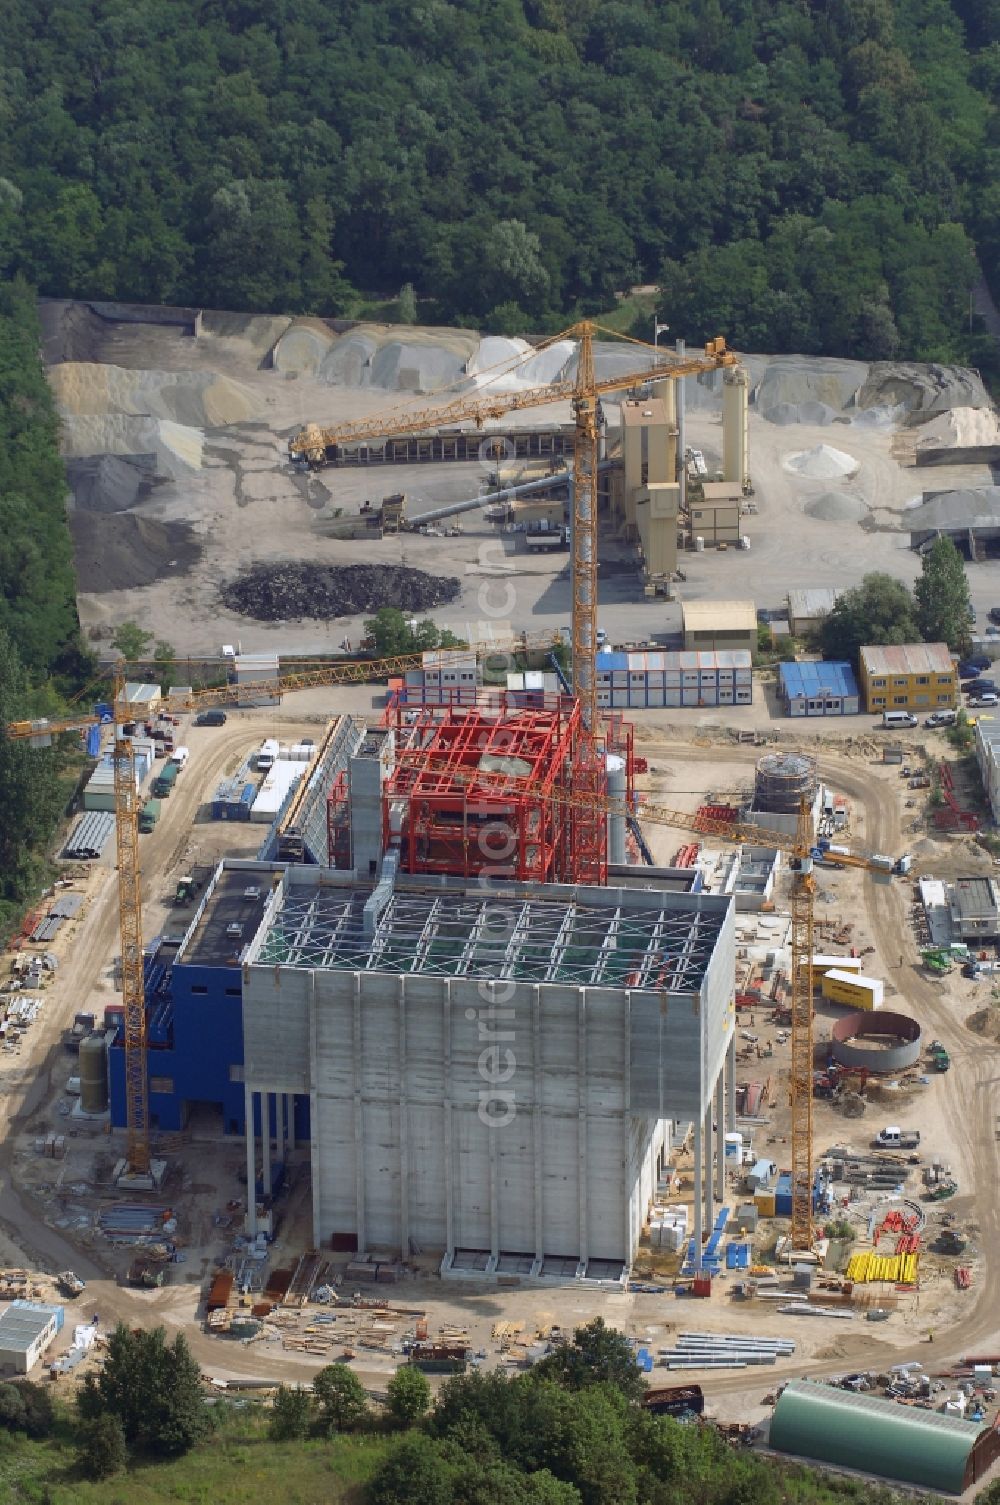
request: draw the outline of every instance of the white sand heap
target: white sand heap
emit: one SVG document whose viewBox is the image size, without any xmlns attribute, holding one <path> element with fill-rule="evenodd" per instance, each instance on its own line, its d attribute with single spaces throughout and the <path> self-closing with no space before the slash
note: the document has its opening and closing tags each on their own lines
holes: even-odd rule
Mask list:
<svg viewBox="0 0 1000 1505">
<path fill-rule="evenodd" d="M 782 462 L 785 470 L 804 478 L 820 480 L 841 478 L 852 475 L 859 469 L 859 462 L 849 454 L 825 444 L 819 444 L 808 450 L 787 455 Z"/>
<path fill-rule="evenodd" d="M 917 450 L 991 446 L 1000 444 L 1000 424 L 995 413 L 989 408 L 955 407 L 936 417 L 918 429 Z"/>
<path fill-rule="evenodd" d="M 204 436 L 202 430 L 159 419 L 118 414 L 104 415 L 84 414 L 64 417 L 62 451 L 67 458 L 105 454 L 122 455 L 151 455 L 155 457 L 155 474 L 184 480 L 202 467 Z"/>
<path fill-rule="evenodd" d="M 524 340 L 487 336 L 481 342 L 478 349 L 468 362 L 468 375 L 476 387 L 492 391 L 510 391 L 542 386 L 563 380 L 575 373 L 577 344 L 570 340 L 558 341 L 537 354 L 532 354 L 532 347 Z"/>
<path fill-rule="evenodd" d="M 868 514 L 869 508 L 862 499 L 848 492 L 839 490 L 831 490 L 805 503 L 804 510 L 807 515 L 823 521 L 840 521 L 861 522 Z"/>
<path fill-rule="evenodd" d="M 248 387 L 209 371 L 190 371 L 130 370 L 113 365 L 69 362 L 50 368 L 48 375 L 58 408 L 63 415 L 121 416 L 159 419 L 192 428 L 219 427 L 252 419 L 260 413 L 261 401 Z"/>
</svg>

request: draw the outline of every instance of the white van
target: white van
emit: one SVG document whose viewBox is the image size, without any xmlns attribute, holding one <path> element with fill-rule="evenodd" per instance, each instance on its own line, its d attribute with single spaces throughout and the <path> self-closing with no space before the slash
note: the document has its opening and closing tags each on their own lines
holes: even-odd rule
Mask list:
<svg viewBox="0 0 1000 1505">
<path fill-rule="evenodd" d="M 256 756 L 256 768 L 262 771 L 270 769 L 279 758 L 279 742 L 275 739 L 266 739 L 262 744 Z"/>
<path fill-rule="evenodd" d="M 188 747 L 183 745 L 175 748 L 170 755 L 170 761 L 176 765 L 179 770 L 183 770 L 189 758 L 189 751 Z"/>
<path fill-rule="evenodd" d="M 881 724 L 884 729 L 915 728 L 918 724 L 917 716 L 905 711 L 888 711 L 883 711 Z"/>
</svg>

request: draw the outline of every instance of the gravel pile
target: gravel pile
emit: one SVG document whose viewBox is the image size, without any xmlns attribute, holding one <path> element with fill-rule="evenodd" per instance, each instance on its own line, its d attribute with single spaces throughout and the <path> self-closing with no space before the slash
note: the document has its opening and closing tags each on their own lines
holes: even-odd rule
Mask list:
<svg viewBox="0 0 1000 1505">
<path fill-rule="evenodd" d="M 301 562 L 278 565 L 258 565 L 221 589 L 221 598 L 228 609 L 263 622 L 305 618 L 323 619 L 351 616 L 389 606 L 408 612 L 422 612 L 455 599 L 460 594 L 460 581 L 455 577 L 433 576 L 422 571 L 401 566 L 379 565 L 321 566 Z"/>
<path fill-rule="evenodd" d="M 989 408 L 990 399 L 977 372 L 968 368 L 935 364 L 876 362 L 870 367 L 867 379 L 857 398 L 858 407 L 892 404 L 902 405 L 909 413 L 928 413 L 941 412 L 951 408 Z"/>
<path fill-rule="evenodd" d="M 152 454 L 124 456 L 102 454 L 71 459 L 66 462 L 67 477 L 72 490 L 76 507 L 83 511 L 112 513 L 126 510 L 146 500 L 152 490 L 156 473 L 156 456 Z"/>
<path fill-rule="evenodd" d="M 869 510 L 865 502 L 860 498 L 844 491 L 832 490 L 806 502 L 804 510 L 807 515 L 825 521 L 845 521 L 860 522 L 866 518 Z"/>
<path fill-rule="evenodd" d="M 817 426 L 825 426 L 831 424 L 837 415 L 834 409 L 827 404 L 812 400 L 797 404 L 781 402 L 765 410 L 761 409 L 761 416 L 767 421 L 777 425 L 806 424 Z"/>
<path fill-rule="evenodd" d="M 152 584 L 164 578 L 187 573 L 199 559 L 202 551 L 189 524 L 181 522 L 162 523 L 134 512 L 101 513 L 76 511 L 70 514 L 69 521 L 74 547 L 76 574 L 82 589 L 94 593 L 133 589 Z"/>
</svg>

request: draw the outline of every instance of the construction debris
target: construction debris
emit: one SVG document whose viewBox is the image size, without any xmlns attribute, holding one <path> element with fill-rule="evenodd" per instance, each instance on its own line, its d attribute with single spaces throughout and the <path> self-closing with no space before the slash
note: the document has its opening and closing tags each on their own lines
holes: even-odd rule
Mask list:
<svg viewBox="0 0 1000 1505">
<path fill-rule="evenodd" d="M 436 576 L 404 566 L 359 564 L 339 567 L 304 563 L 256 566 L 220 589 L 222 600 L 228 609 L 261 621 L 279 621 L 305 617 L 325 620 L 393 606 L 407 612 L 424 611 L 455 599 L 460 593 L 460 580 L 452 576 Z"/>
</svg>

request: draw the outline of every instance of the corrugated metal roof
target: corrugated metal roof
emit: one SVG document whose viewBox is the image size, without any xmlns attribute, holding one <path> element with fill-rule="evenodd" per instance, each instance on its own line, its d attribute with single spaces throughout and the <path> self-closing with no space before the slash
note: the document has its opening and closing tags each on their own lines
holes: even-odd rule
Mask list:
<svg viewBox="0 0 1000 1505">
<path fill-rule="evenodd" d="M 778 1401 L 770 1427 L 770 1445 L 780 1451 L 956 1494 L 963 1492 L 966 1466 L 972 1448 L 984 1427 L 942 1413 L 901 1406 L 892 1401 L 833 1388 L 811 1380 L 790 1380 Z"/>
<path fill-rule="evenodd" d="M 55 1306 L 17 1307 L 11 1305 L 0 1317 L 0 1351 L 26 1352 L 58 1314 Z"/>
<path fill-rule="evenodd" d="M 926 498 L 922 504 L 903 513 L 904 525 L 911 534 L 939 529 L 945 532 L 952 530 L 963 531 L 969 528 L 995 529 L 1000 526 L 1000 486 L 943 491 Z"/>
<path fill-rule="evenodd" d="M 696 631 L 722 631 L 745 630 L 752 632 L 756 630 L 756 613 L 753 601 L 743 600 L 726 601 L 706 601 L 684 602 L 682 606 L 683 627 L 685 632 Z"/>
<path fill-rule="evenodd" d="M 836 589 L 817 588 L 801 590 L 789 590 L 787 597 L 790 617 L 812 619 L 828 615 L 833 609 L 839 593 Z"/>
<path fill-rule="evenodd" d="M 922 644 L 862 646 L 860 650 L 862 665 L 870 675 L 913 674 L 935 673 L 940 674 L 954 673 L 955 665 L 947 645 L 943 643 L 926 643 Z"/>
<path fill-rule="evenodd" d="M 782 662 L 779 667 L 783 694 L 789 698 L 818 698 L 821 694 L 837 697 L 857 697 L 859 693 L 853 670 L 848 662 Z"/>
</svg>

